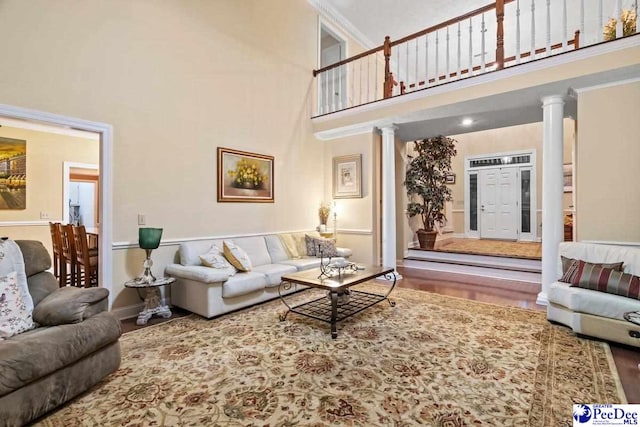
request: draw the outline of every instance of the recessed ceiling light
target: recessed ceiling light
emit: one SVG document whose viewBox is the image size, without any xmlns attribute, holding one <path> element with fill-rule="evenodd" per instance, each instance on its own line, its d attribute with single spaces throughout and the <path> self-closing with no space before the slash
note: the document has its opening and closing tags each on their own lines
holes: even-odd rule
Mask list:
<svg viewBox="0 0 640 427">
<path fill-rule="evenodd" d="M 464 126 L 469 126 L 473 124 L 474 120 L 470 118 L 466 118 L 462 120 L 461 124 Z"/>
</svg>

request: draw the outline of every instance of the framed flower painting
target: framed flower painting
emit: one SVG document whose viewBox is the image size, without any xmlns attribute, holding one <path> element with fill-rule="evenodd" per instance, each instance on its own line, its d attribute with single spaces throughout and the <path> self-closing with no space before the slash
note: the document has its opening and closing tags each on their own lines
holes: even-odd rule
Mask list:
<svg viewBox="0 0 640 427">
<path fill-rule="evenodd" d="M 218 185 L 217 202 L 255 202 L 274 203 L 274 157 L 265 155 L 218 147 L 217 152 L 218 178 Z"/>
</svg>

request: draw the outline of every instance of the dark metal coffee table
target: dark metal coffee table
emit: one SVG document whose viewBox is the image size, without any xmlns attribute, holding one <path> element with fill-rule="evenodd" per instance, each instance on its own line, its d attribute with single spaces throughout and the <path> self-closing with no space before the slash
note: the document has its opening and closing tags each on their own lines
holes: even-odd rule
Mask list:
<svg viewBox="0 0 640 427">
<path fill-rule="evenodd" d="M 388 299 L 388 295 L 392 292 L 396 284 L 396 279 L 393 268 L 387 268 L 376 266 L 363 266 L 363 269 L 347 268 L 336 270 L 328 277 L 322 274 L 320 268 L 284 275 L 278 289 L 279 295 L 283 303 L 288 309 L 286 313 L 280 315 L 280 321 L 286 320 L 287 315 L 291 312 L 326 322 L 331 324 L 331 335 L 333 339 L 337 338 L 337 322 L 354 315 L 365 309 L 385 300 L 393 307 L 396 303 Z M 293 284 L 298 284 L 329 291 L 328 295 L 291 307 L 285 300 L 281 291 L 290 289 Z M 393 282 L 387 293 L 383 295 L 349 289 L 353 286 L 379 277 L 383 277 Z"/>
</svg>

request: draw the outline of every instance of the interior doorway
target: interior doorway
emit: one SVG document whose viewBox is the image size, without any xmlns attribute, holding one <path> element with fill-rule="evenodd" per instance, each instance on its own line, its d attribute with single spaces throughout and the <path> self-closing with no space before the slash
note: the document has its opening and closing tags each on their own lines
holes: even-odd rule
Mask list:
<svg viewBox="0 0 640 427">
<path fill-rule="evenodd" d="M 525 152 L 507 153 L 497 153 L 467 158 L 465 168 L 465 237 L 472 238 L 520 241 L 536 241 L 536 211 L 535 150 Z"/>
<path fill-rule="evenodd" d="M 318 81 L 318 111 L 322 114 L 343 109 L 347 104 L 347 76 L 346 67 L 339 67 L 322 73 Z M 326 23 L 321 20 L 319 26 L 319 57 L 318 62 L 320 68 L 333 64 L 347 58 L 347 47 L 346 38 L 334 29 L 329 27 Z"/>
<path fill-rule="evenodd" d="M 100 176 L 98 164 L 90 164 L 69 162 L 65 162 L 63 176 L 64 181 L 63 196 L 63 221 L 75 225 L 83 225 L 88 229 L 93 229 L 98 230 L 100 225 L 99 216 L 99 180 Z"/>
</svg>

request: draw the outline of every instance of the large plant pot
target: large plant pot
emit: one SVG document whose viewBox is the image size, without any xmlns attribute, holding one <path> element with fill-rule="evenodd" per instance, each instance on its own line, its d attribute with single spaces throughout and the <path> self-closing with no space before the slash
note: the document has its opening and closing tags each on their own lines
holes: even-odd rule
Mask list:
<svg viewBox="0 0 640 427">
<path fill-rule="evenodd" d="M 419 244 L 421 249 L 433 249 L 435 244 L 437 233 L 436 231 L 432 231 L 418 230 L 417 233 Z"/>
</svg>

